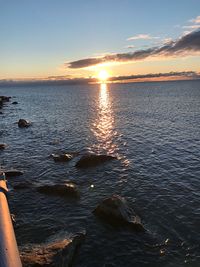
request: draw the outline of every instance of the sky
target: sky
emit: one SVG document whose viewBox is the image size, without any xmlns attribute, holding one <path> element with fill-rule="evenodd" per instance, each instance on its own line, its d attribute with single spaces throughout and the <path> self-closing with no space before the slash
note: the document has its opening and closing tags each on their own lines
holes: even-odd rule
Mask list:
<svg viewBox="0 0 200 267">
<path fill-rule="evenodd" d="M 39 79 L 43 78 L 54 79 L 88 77 L 96 77 L 103 68 L 112 76 L 148 75 L 154 73 L 184 73 L 189 72 L 200 73 L 200 0 L 170 0 L 166 1 L 156 0 L 75 0 L 0 0 L 0 79 Z"/>
</svg>

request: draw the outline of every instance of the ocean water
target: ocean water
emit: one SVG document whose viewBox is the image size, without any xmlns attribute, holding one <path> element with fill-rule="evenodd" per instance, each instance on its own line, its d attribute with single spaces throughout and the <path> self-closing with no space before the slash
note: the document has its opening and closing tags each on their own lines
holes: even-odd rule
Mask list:
<svg viewBox="0 0 200 267">
<path fill-rule="evenodd" d="M 8 182 L 10 190 L 9 200 L 11 212 L 16 216 L 15 230 L 18 243 L 21 246 L 31 243 L 39 244 L 46 241 L 53 235 L 59 233 L 74 233 L 86 230 L 87 236 L 78 253 L 74 263 L 78 267 L 102 267 L 106 266 L 127 267 L 155 267 L 159 266 L 174 267 L 188 266 L 193 267 L 200 266 L 200 81 L 181 81 L 177 82 L 166 82 L 119 84 L 50 86 L 0 87 L 0 95 L 8 95 L 13 97 L 12 101 L 19 101 L 18 105 L 6 104 L 0 117 L 0 143 L 5 142 L 10 146 L 0 153 L 0 163 L 3 168 L 16 168 L 25 171 L 23 176 L 10 178 Z M 126 229 L 116 229 L 100 221 L 93 215 L 92 211 L 100 201 L 115 193 L 126 198 L 131 207 L 140 215 L 148 233 L 131 232 Z M 79 170 L 74 167 L 78 157 L 67 163 L 55 163 L 48 155 L 66 151 L 106 153 L 119 157 L 117 161 L 112 161 L 94 168 Z M 63 182 L 67 180 L 73 180 L 78 184 L 81 194 L 80 200 L 68 200 L 61 197 L 49 196 L 38 193 L 35 188 L 43 184 Z M 32 127 L 25 129 L 19 129 L 16 123 L 21 117 L 33 121 Z M 21 190 L 14 190 L 12 186 L 24 181 L 32 182 L 31 188 Z M 158 243 L 162 243 L 169 238 L 169 244 L 165 246 L 163 256 L 159 247 L 150 247 Z"/>
</svg>

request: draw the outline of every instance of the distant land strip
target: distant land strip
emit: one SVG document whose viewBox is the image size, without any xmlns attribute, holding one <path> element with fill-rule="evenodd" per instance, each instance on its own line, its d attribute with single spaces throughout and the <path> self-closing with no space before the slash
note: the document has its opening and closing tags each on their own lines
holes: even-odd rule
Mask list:
<svg viewBox="0 0 200 267">
<path fill-rule="evenodd" d="M 108 81 L 107 82 L 115 83 L 119 82 L 134 82 L 138 81 L 142 82 L 151 81 L 184 80 L 195 80 L 200 79 L 200 73 L 199 73 L 192 71 L 184 71 L 182 72 L 174 72 L 160 73 L 138 74 L 134 75 L 118 76 L 109 77 Z M 26 79 L 22 80 L 6 79 L 1 79 L 0 81 L 0 85 L 1 87 L 6 86 L 15 86 L 44 85 L 65 85 L 82 84 L 97 83 L 99 82 L 97 78 L 92 77 L 88 78 L 66 78 L 63 76 L 52 76 L 42 79 Z"/>
</svg>

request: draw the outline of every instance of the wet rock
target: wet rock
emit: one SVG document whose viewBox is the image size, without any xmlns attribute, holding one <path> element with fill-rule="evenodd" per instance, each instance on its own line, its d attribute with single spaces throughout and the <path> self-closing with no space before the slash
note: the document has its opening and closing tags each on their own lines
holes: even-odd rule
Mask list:
<svg viewBox="0 0 200 267">
<path fill-rule="evenodd" d="M 96 216 L 102 219 L 110 224 L 114 226 L 130 226 L 132 229 L 140 231 L 144 230 L 140 217 L 136 215 L 134 211 L 129 207 L 125 199 L 125 198 L 122 197 L 118 195 L 115 195 L 103 200 L 95 209 L 93 212 Z"/>
<path fill-rule="evenodd" d="M 13 169 L 9 170 L 4 170 L 4 172 L 7 178 L 8 177 L 19 176 L 24 174 L 24 172 L 19 170 Z"/>
<path fill-rule="evenodd" d="M 24 267 L 68 267 L 72 266 L 73 260 L 79 247 L 84 240 L 86 234 L 80 233 L 70 238 L 68 238 L 41 245 L 34 246 L 30 248 L 25 248 L 21 253 L 21 257 L 22 263 Z"/>
<path fill-rule="evenodd" d="M 9 102 L 11 98 L 12 97 L 4 96 L 0 96 L 0 101 L 3 102 Z"/>
<path fill-rule="evenodd" d="M 0 150 L 1 150 L 5 149 L 8 145 L 4 143 L 3 143 L 1 144 L 0 145 Z"/>
<path fill-rule="evenodd" d="M 0 96 L 0 108 L 2 108 L 4 103 L 9 101 L 11 97 L 4 96 Z M 1 114 L 2 114 L 2 113 L 1 112 Z"/>
<path fill-rule="evenodd" d="M 15 101 L 11 103 L 14 105 L 19 104 L 17 103 L 19 102 Z"/>
<path fill-rule="evenodd" d="M 95 166 L 111 160 L 115 159 L 117 158 L 109 155 L 102 155 L 88 154 L 90 155 L 85 155 L 81 157 L 79 161 L 77 162 L 75 166 L 78 168 L 86 168 Z"/>
<path fill-rule="evenodd" d="M 31 122 L 27 120 L 23 119 L 20 119 L 18 122 L 18 126 L 21 128 L 25 127 L 29 127 L 31 124 Z"/>
<path fill-rule="evenodd" d="M 56 195 L 64 197 L 74 197 L 76 198 L 80 196 L 80 194 L 78 188 L 76 184 L 72 182 L 67 182 L 63 184 L 45 185 L 41 186 L 37 188 L 37 190 L 38 192 L 50 195 Z"/>
<path fill-rule="evenodd" d="M 65 153 L 66 154 L 51 154 L 51 155 L 53 158 L 55 162 L 66 162 L 71 160 L 72 158 L 73 160 L 73 155 Z"/>
</svg>

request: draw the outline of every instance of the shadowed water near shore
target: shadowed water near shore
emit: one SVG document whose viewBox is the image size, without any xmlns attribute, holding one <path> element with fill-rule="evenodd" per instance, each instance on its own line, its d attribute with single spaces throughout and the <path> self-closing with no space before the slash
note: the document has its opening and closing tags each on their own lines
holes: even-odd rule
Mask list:
<svg viewBox="0 0 200 267">
<path fill-rule="evenodd" d="M 5 143 L 10 146 L 0 152 L 1 159 L 0 163 L 3 168 L 14 168 L 24 171 L 23 176 L 9 178 L 10 194 L 9 200 L 11 211 L 16 215 L 15 231 L 19 246 L 30 243 L 38 244 L 44 242 L 51 236 L 62 231 L 73 233 L 87 230 L 87 235 L 73 266 L 101 267 L 111 264 L 115 266 L 168 266 L 198 266 L 200 260 L 199 235 L 200 202 L 199 187 L 200 168 L 199 164 L 200 152 L 200 81 L 185 81 L 180 82 L 92 85 L 20 87 L 0 88 L 0 95 L 11 95 L 18 105 L 5 105 L 0 116 L 0 143 Z M 116 229 L 95 217 L 92 212 L 99 202 L 113 194 L 118 194 L 124 196 L 142 220 L 148 233 L 133 233 L 123 229 Z M 49 155 L 69 151 L 78 152 L 82 154 L 89 152 L 109 154 L 119 159 L 86 170 L 74 168 L 79 156 L 75 157 L 68 162 L 54 162 Z M 78 185 L 80 192 L 80 199 L 68 199 L 57 196 L 51 196 L 39 193 L 35 188 L 49 183 L 63 183 L 68 180 L 73 181 Z M 21 118 L 26 118 L 32 122 L 31 127 L 22 129 L 18 127 L 16 123 Z M 21 190 L 13 190 L 15 185 L 27 181 L 32 185 Z M 160 246 L 168 239 L 167 246 Z"/>
</svg>

